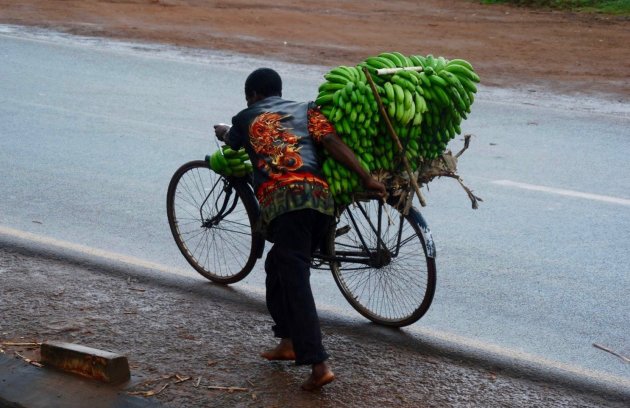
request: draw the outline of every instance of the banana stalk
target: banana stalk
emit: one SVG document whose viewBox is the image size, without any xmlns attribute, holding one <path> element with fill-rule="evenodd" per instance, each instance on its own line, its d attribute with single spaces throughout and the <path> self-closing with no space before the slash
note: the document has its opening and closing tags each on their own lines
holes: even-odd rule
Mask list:
<svg viewBox="0 0 630 408">
<path fill-rule="evenodd" d="M 421 192 L 416 179 L 414 176 L 406 156 L 402 145 L 391 123 L 391 121 L 384 107 L 375 84 L 369 71 L 364 68 L 364 72 L 377 102 L 382 116 L 385 121 L 388 131 L 393 140 L 397 145 L 401 158 L 416 194 L 422 206 L 426 206 L 426 201 Z M 405 210 L 405 216 L 408 210 L 408 206 Z"/>
</svg>

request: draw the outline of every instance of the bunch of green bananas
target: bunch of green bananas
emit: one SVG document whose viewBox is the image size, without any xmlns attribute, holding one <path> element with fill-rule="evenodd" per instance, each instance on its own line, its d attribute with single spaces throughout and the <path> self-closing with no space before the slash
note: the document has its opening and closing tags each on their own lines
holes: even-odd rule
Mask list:
<svg viewBox="0 0 630 408">
<path fill-rule="evenodd" d="M 253 169 L 252 165 L 249 161 L 249 157 L 244 148 L 235 151 L 225 144 L 222 148 L 216 151 L 211 155 L 206 155 L 206 160 L 212 170 L 221 175 L 226 176 L 243 177 L 251 173 Z"/>
<path fill-rule="evenodd" d="M 334 68 L 323 76 L 327 80 L 320 85 L 315 103 L 321 107 L 322 112 L 331 122 L 342 139 L 354 152 L 363 166 L 371 172 L 379 171 L 400 172 L 403 168 L 397 156 L 398 149 L 380 115 L 375 97 L 367 81 L 363 68 L 369 71 L 392 124 L 399 138 L 412 169 L 416 170 L 424 162 L 435 159 L 443 153 L 449 141 L 461 132 L 460 124 L 470 111 L 479 78 L 470 63 L 461 59 L 448 60 L 442 57 L 412 55 L 408 57 L 396 51 L 368 58 L 355 67 L 341 66 Z M 359 190 L 358 177 L 327 155 L 323 163 L 323 169 L 336 201 L 345 204 L 352 201 L 352 193 Z M 377 75 L 376 70 L 386 68 L 400 68 L 421 67 L 421 71 L 403 70 L 389 75 Z"/>
</svg>

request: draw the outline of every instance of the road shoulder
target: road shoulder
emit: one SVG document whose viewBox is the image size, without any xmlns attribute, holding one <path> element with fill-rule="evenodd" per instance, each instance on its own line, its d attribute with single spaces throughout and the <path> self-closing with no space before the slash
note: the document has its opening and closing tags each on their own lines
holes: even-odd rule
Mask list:
<svg viewBox="0 0 630 408">
<path fill-rule="evenodd" d="M 338 377 L 337 381 L 318 393 L 299 392 L 299 385 L 309 370 L 286 363 L 268 363 L 258 358 L 258 352 L 274 342 L 269 327 L 271 322 L 261 301 L 235 288 L 221 288 L 197 279 L 156 275 L 154 279 L 133 269 L 38 256 L 24 248 L 5 246 L 0 252 L 0 301 L 0 342 L 37 342 L 53 340 L 72 342 L 128 355 L 133 375 L 143 379 L 127 391 L 157 391 L 168 384 L 161 392 L 151 398 L 167 406 L 189 407 L 208 406 L 286 406 L 290 404 L 304 406 L 378 406 L 579 406 L 583 407 L 624 406 L 624 401 L 607 399 L 602 396 L 547 382 L 538 382 L 518 377 L 499 367 L 481 366 L 473 361 L 443 355 L 416 343 L 414 347 L 403 347 L 366 334 L 366 329 L 344 330 L 326 316 L 322 318 L 325 344 L 332 356 L 331 363 Z M 15 347 L 3 347 L 6 356 L 29 351 Z"/>
</svg>

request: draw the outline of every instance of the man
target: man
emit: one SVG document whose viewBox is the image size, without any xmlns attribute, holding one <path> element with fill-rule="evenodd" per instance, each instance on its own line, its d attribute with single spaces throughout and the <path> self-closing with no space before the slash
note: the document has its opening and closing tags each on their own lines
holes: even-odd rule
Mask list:
<svg viewBox="0 0 630 408">
<path fill-rule="evenodd" d="M 312 365 L 312 373 L 302 385 L 304 390 L 315 390 L 333 381 L 335 377 L 325 362 L 328 356 L 322 344 L 319 322 L 310 284 L 310 263 L 312 254 L 332 224 L 334 213 L 334 203 L 322 170 L 317 148 L 323 148 L 336 160 L 358 174 L 366 190 L 372 190 L 383 197 L 386 193 L 385 187 L 364 170 L 353 153 L 336 134 L 333 127 L 314 104 L 289 101 L 282 98 L 282 80 L 276 71 L 261 67 L 250 74 L 245 83 L 245 94 L 248 107 L 232 118 L 232 126 L 215 125 L 216 136 L 235 149 L 245 147 L 254 167 L 253 184 L 261 209 L 261 224 L 268 240 L 274 243 L 265 260 L 267 306 L 275 324 L 272 328 L 276 337 L 281 339 L 276 347 L 260 354 L 268 360 L 294 360 L 297 365 Z"/>
</svg>

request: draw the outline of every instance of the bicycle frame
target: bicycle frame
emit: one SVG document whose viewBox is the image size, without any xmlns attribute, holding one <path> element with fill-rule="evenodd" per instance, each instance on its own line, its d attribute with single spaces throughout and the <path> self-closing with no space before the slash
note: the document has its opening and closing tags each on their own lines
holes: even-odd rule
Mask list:
<svg viewBox="0 0 630 408">
<path fill-rule="evenodd" d="M 371 230 L 376 234 L 377 240 L 377 244 L 375 249 L 371 249 L 367 243 L 352 212 L 347 212 L 353 227 L 347 226 L 335 230 L 335 237 L 342 235 L 353 229 L 357 232 L 359 240 L 363 249 L 362 251 L 336 251 L 334 256 L 329 255 L 318 252 L 314 253 L 314 258 L 326 262 L 343 262 L 363 264 L 371 266 L 376 266 L 386 261 L 379 255 L 383 254 L 382 250 L 387 248 L 381 238 L 382 203 L 379 203 L 378 220 L 377 227 L 374 226 L 360 202 L 357 202 L 356 205 L 367 221 Z M 402 231 L 397 232 L 399 236 Z"/>
<path fill-rule="evenodd" d="M 220 178 L 207 195 L 199 208 L 200 216 L 202 223 L 202 227 L 211 228 L 216 225 L 217 225 L 227 216 L 233 211 L 236 206 L 238 198 L 235 194 L 232 198 L 233 191 L 228 180 Z M 219 210 L 219 197 L 214 204 L 215 209 L 218 209 L 217 214 L 213 217 L 209 219 L 205 219 L 202 212 L 203 208 L 215 189 L 221 181 L 225 182 L 223 188 L 226 194 L 223 198 L 223 202 L 220 206 Z M 230 205 L 230 208 L 226 211 L 228 204 Z M 229 203 L 231 198 L 233 203 L 229 204 Z"/>
<path fill-rule="evenodd" d="M 356 232 L 362 247 L 362 251 L 336 251 L 333 256 L 317 250 L 313 255 L 313 268 L 318 269 L 326 269 L 325 264 L 336 262 L 359 264 L 379 268 L 385 266 L 394 258 L 398 256 L 402 238 L 403 227 L 402 222 L 397 232 L 396 246 L 389 250 L 382 238 L 382 233 L 381 229 L 383 213 L 385 209 L 384 202 L 379 201 L 377 222 L 376 227 L 362 204 L 362 199 L 352 204 L 357 207 L 365 219 L 370 229 L 377 238 L 376 248 L 370 248 L 352 212 L 347 212 L 351 222 L 352 226 L 348 225 L 340 228 L 335 223 L 335 236 L 342 235 L 352 229 Z M 434 258 L 436 254 L 434 241 L 427 223 L 423 216 L 415 207 L 409 209 L 409 214 L 419 226 L 426 248 L 427 257 Z M 231 197 L 231 191 L 226 190 L 226 194 L 221 205 L 221 209 L 213 219 L 206 220 L 204 226 L 210 227 L 219 222 L 233 210 L 236 204 L 236 196 Z M 234 183 L 245 183 L 249 185 L 249 191 L 254 194 L 251 188 L 251 179 L 245 178 L 226 177 L 224 189 L 231 189 L 230 185 Z M 264 251 L 264 240 L 258 252 L 258 258 L 261 258 Z M 227 207 L 231 198 L 233 202 Z M 344 207 L 339 213 L 343 213 Z"/>
<path fill-rule="evenodd" d="M 347 211 L 352 227 L 348 225 L 340 228 L 336 228 L 335 237 L 345 234 L 351 229 L 355 230 L 362 247 L 360 251 L 342 251 L 336 250 L 334 255 L 325 254 L 320 251 L 313 255 L 314 260 L 321 262 L 314 267 L 324 269 L 321 264 L 323 263 L 338 262 L 361 264 L 377 268 L 386 266 L 392 259 L 397 257 L 401 246 L 403 229 L 403 225 L 401 222 L 397 232 L 396 245 L 389 250 L 382 238 L 382 233 L 381 229 L 383 213 L 385 208 L 383 201 L 379 202 L 377 217 L 377 226 L 375 227 L 361 202 L 359 201 L 354 203 L 365 219 L 370 229 L 377 238 L 376 248 L 370 248 L 352 212 Z M 428 225 L 421 214 L 417 209 L 412 207 L 409 214 L 418 225 L 421 233 L 424 239 L 427 257 L 431 258 L 435 258 L 435 245 Z"/>
</svg>

